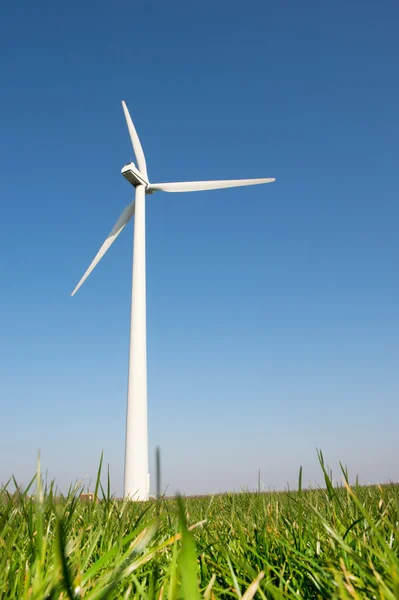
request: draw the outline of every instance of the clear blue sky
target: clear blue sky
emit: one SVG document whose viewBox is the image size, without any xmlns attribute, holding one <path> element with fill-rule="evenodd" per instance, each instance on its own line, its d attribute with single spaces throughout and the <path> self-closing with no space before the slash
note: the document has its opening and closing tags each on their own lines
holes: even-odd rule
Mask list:
<svg viewBox="0 0 399 600">
<path fill-rule="evenodd" d="M 95 472 L 102 448 L 111 467 L 114 492 L 122 491 L 132 236 L 130 224 L 73 300 L 69 295 L 133 193 L 119 171 L 133 156 L 120 103 L 125 98 L 140 136 L 152 181 L 276 176 L 276 183 L 254 188 L 147 197 L 147 241 L 149 412 L 151 470 L 156 445 L 161 445 L 163 486 L 189 493 L 256 486 L 258 468 L 267 487 L 295 486 L 300 464 L 304 470 L 304 483 L 322 483 L 315 449 L 321 447 L 338 480 L 338 459 L 364 482 L 399 481 L 398 443 L 399 397 L 398 169 L 399 165 L 399 7 L 396 1 L 335 2 L 239 1 L 103 2 L 33 3 L 25 1 L 2 5 L 0 17 L 1 94 L 0 381 L 0 482 L 13 473 L 21 483 L 29 480 L 40 448 L 43 465 L 61 486 Z"/>
</svg>

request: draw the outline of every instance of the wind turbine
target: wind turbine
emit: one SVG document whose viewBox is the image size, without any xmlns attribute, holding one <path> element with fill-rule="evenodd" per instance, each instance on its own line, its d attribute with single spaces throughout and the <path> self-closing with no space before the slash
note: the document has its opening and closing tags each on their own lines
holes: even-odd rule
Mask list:
<svg viewBox="0 0 399 600">
<path fill-rule="evenodd" d="M 124 496 L 136 500 L 148 500 L 149 491 L 147 407 L 147 370 L 146 347 L 146 268 L 145 245 L 145 196 L 157 191 L 172 192 L 189 192 L 261 184 L 273 182 L 274 178 L 235 180 L 157 183 L 149 183 L 145 157 L 140 141 L 124 100 L 122 105 L 137 164 L 130 163 L 123 167 L 121 173 L 135 187 L 135 199 L 125 208 L 92 262 L 72 293 L 72 297 L 78 290 L 113 243 L 134 214 L 134 234 L 130 335 L 126 432 L 124 488 Z"/>
</svg>

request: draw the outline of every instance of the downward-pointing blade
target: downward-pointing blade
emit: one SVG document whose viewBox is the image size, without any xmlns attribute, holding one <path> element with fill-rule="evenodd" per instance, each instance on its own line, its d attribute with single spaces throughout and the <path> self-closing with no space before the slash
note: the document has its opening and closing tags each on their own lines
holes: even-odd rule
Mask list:
<svg viewBox="0 0 399 600">
<path fill-rule="evenodd" d="M 137 133 L 132 120 L 130 114 L 124 101 L 122 101 L 122 105 L 132 144 L 136 158 L 139 171 L 143 174 L 148 181 L 146 162 L 144 153 Z"/>
<path fill-rule="evenodd" d="M 274 182 L 276 178 L 264 178 L 260 179 L 227 180 L 211 181 L 183 182 L 160 183 L 150 184 L 147 188 L 147 193 L 158 191 L 171 192 L 185 192 L 209 190 L 235 187 L 256 185 Z"/>
<path fill-rule="evenodd" d="M 134 199 L 123 211 L 116 223 L 103 244 L 94 259 L 85 273 L 75 288 L 71 295 L 72 296 L 75 294 L 87 278 L 104 255 L 110 247 L 134 214 L 135 204 Z"/>
</svg>

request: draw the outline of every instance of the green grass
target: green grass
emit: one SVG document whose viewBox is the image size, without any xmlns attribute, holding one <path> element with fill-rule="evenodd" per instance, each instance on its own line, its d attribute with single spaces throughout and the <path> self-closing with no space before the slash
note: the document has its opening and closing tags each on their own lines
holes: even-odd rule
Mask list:
<svg viewBox="0 0 399 600">
<path fill-rule="evenodd" d="M 174 600 L 179 598 L 189 600 L 220 598 L 276 598 L 370 598 L 395 600 L 399 598 L 399 487 L 394 485 L 362 487 L 345 485 L 334 489 L 320 452 L 319 457 L 325 480 L 325 489 L 303 490 L 301 470 L 297 492 L 257 494 L 219 495 L 211 497 L 170 500 L 164 499 L 146 503 L 123 502 L 110 497 L 109 477 L 104 489 L 100 482 L 100 469 L 95 490 L 100 502 L 86 503 L 79 500 L 80 489 L 71 489 L 66 496 L 57 496 L 53 482 L 44 487 L 39 471 L 26 490 L 11 494 L 13 480 L 0 491 L 0 599 L 69 599 L 84 598 L 88 600 L 127 598 Z"/>
</svg>

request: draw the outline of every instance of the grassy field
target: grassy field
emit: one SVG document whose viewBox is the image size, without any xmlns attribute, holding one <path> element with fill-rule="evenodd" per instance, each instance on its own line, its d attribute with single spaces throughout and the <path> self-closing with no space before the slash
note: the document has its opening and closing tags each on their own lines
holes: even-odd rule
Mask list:
<svg viewBox="0 0 399 600">
<path fill-rule="evenodd" d="M 158 599 L 240 598 L 247 600 L 254 598 L 369 598 L 397 600 L 399 596 L 399 487 L 394 485 L 365 487 L 344 485 L 334 489 L 320 453 L 320 463 L 325 479 L 325 489 L 302 490 L 300 470 L 297 492 L 225 495 L 211 497 L 154 501 L 146 503 L 123 502 L 110 497 L 109 478 L 103 487 L 98 476 L 95 492 L 99 502 L 83 502 L 78 498 L 81 490 L 73 489 L 64 497 L 56 495 L 54 484 L 43 486 L 39 472 L 26 491 L 11 494 L 12 481 L 0 491 L 0 599 L 74 599 L 83 597 L 87 600 L 123 598 Z M 343 476 L 350 481 L 344 468 Z"/>
</svg>

